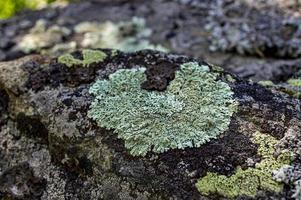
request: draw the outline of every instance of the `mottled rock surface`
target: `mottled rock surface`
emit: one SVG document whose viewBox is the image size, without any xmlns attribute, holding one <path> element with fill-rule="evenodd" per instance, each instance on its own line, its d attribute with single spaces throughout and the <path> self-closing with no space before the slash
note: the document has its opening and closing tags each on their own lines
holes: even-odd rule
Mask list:
<svg viewBox="0 0 301 200">
<path fill-rule="evenodd" d="M 159 44 L 173 52 L 200 58 L 208 62 L 219 65 L 244 78 L 250 78 L 255 81 L 266 80 L 271 80 L 277 83 L 282 83 L 291 78 L 300 77 L 301 71 L 300 57 L 301 53 L 301 23 L 300 0 L 278 0 L 258 1 L 244 0 L 240 1 L 230 0 L 180 0 L 176 1 L 164 0 L 145 1 L 137 0 L 125 1 L 88 0 L 60 8 L 50 8 L 40 11 L 23 13 L 14 18 L 0 22 L 0 60 L 12 60 L 25 54 L 39 52 L 52 51 L 51 46 L 60 43 L 53 49 L 59 52 L 101 42 L 113 45 L 108 48 L 116 48 L 116 41 L 111 39 L 113 34 L 106 35 L 104 39 L 95 36 L 95 32 L 91 34 L 84 31 L 80 33 L 77 29 L 79 24 L 86 23 L 102 24 L 107 22 L 116 24 L 129 21 L 134 16 L 145 19 L 146 27 L 152 31 L 151 35 L 140 37 L 143 41 L 138 47 L 152 46 Z M 28 40 L 28 34 L 33 32 L 32 28 L 42 24 L 39 28 L 46 33 L 41 33 L 31 41 Z M 52 37 L 38 45 L 41 49 L 36 47 L 39 38 L 48 34 L 52 33 Z M 25 49 L 19 50 L 20 42 Z M 23 39 L 32 44 L 27 46 Z M 96 48 L 106 48 L 101 45 Z M 126 35 L 130 33 L 126 31 Z"/>
<path fill-rule="evenodd" d="M 218 67 L 188 57 L 154 51 L 139 51 L 135 53 L 124 53 L 113 50 L 102 50 L 107 56 L 103 61 L 92 63 L 87 66 L 78 65 L 68 66 L 58 62 L 57 58 L 37 55 L 0 63 L 0 129 L 0 198 L 9 199 L 127 199 L 227 199 L 231 198 L 242 199 L 299 199 L 297 176 L 292 179 L 289 173 L 285 176 L 278 175 L 289 168 L 279 169 L 285 163 L 297 169 L 290 174 L 296 174 L 300 165 L 301 100 L 272 87 L 268 88 L 256 83 L 240 79 Z M 210 73 L 217 74 L 216 81 L 220 81 L 229 86 L 237 103 L 237 109 L 231 118 L 229 126 L 216 139 L 212 139 L 199 147 L 179 149 L 170 149 L 162 153 L 149 152 L 144 156 L 133 156 L 126 147 L 123 140 L 117 137 L 116 132 L 101 127 L 101 123 L 91 119 L 88 114 L 95 96 L 88 92 L 96 80 L 108 80 L 110 76 L 120 69 L 131 69 L 135 71 L 143 66 L 146 80 L 141 85 L 141 90 L 150 93 L 164 93 L 171 84 L 183 63 L 196 62 Z M 256 177 L 261 182 L 255 185 L 255 192 L 246 192 L 242 189 L 236 189 L 230 196 L 224 192 L 225 187 L 232 187 L 221 182 L 206 192 L 195 185 L 210 173 L 223 177 L 236 177 L 239 170 L 248 171 L 256 168 Z M 83 59 L 82 51 L 71 53 L 74 58 Z M 273 167 L 275 173 L 258 164 Z M 248 187 L 242 181 L 241 188 Z"/>
</svg>

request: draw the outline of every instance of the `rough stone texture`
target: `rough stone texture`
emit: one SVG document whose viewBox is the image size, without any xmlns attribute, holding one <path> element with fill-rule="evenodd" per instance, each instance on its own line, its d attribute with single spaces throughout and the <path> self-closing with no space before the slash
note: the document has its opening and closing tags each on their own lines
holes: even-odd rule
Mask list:
<svg viewBox="0 0 301 200">
<path fill-rule="evenodd" d="M 237 167 L 244 169 L 253 167 L 263 159 L 258 153 L 258 145 L 250 140 L 256 131 L 269 135 L 279 141 L 275 154 L 287 149 L 295 155 L 291 165 L 297 165 L 300 160 L 300 143 L 301 101 L 273 88 L 270 89 L 256 83 L 240 79 L 214 66 L 209 65 L 211 71 L 219 73 L 218 79 L 229 84 L 239 105 L 238 110 L 233 116 L 228 130 L 217 139 L 212 140 L 198 148 L 191 148 L 170 150 L 164 153 L 149 153 L 144 157 L 132 157 L 124 146 L 124 142 L 111 130 L 106 130 L 97 126 L 95 122 L 86 116 L 94 97 L 87 91 L 97 79 L 105 79 L 119 69 L 146 67 L 147 82 L 140 86 L 145 89 L 163 91 L 174 78 L 174 74 L 181 64 L 188 62 L 197 62 L 205 65 L 209 64 L 188 57 L 151 51 L 141 51 L 134 53 L 113 52 L 110 50 L 103 50 L 108 56 L 104 62 L 94 63 L 86 67 L 68 67 L 59 63 L 54 59 L 41 56 L 30 56 L 14 61 L 0 63 L 0 89 L 1 93 L 0 102 L 1 118 L 0 147 L 0 197 L 9 198 L 19 198 L 16 193 L 32 198 L 51 199 L 180 199 L 190 200 L 205 199 L 224 199 L 219 195 L 202 196 L 194 184 L 209 172 L 230 176 L 234 174 Z M 270 191 L 259 190 L 255 199 L 289 199 L 292 194 L 293 186 L 286 182 L 283 192 L 277 193 Z M 19 185 L 14 190 L 11 185 L 16 184 L 16 180 L 22 180 L 23 185 Z M 240 195 L 237 199 L 252 199 Z M 38 183 L 39 187 L 34 186 Z"/>
</svg>

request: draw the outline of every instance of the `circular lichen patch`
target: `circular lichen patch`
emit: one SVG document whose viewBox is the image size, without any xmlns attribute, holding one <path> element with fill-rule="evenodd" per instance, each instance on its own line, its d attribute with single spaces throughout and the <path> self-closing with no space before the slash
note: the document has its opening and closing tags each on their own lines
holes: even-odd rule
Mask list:
<svg viewBox="0 0 301 200">
<path fill-rule="evenodd" d="M 217 79 L 218 74 L 209 71 L 209 67 L 204 65 L 200 66 L 196 63 L 184 63 L 176 73 L 175 79 L 171 82 L 166 91 L 162 92 L 142 90 L 140 86 L 146 79 L 143 68 L 137 69 L 122 69 L 111 75 L 108 80 L 98 80 L 90 89 L 90 93 L 94 95 L 95 99 L 91 106 L 88 116 L 97 121 L 98 126 L 113 130 L 119 135 L 117 136 L 125 141 L 125 147 L 130 150 L 131 155 L 144 155 L 150 151 L 158 153 L 166 151 L 170 149 L 183 149 L 189 147 L 198 147 L 207 142 L 211 139 L 216 138 L 226 130 L 227 130 L 233 113 L 236 107 L 236 103 L 232 96 L 233 94 L 228 84 Z"/>
</svg>

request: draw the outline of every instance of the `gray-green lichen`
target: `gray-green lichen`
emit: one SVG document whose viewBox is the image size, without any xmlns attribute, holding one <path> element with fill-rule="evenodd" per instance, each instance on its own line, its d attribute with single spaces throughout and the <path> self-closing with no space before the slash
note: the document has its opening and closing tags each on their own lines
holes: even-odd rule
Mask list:
<svg viewBox="0 0 301 200">
<path fill-rule="evenodd" d="M 293 185 L 295 189 L 293 194 L 292 197 L 293 198 L 297 200 L 301 200 L 301 166 L 299 165 L 285 165 L 280 169 L 276 171 L 274 171 L 274 178 L 278 181 Z"/>
<path fill-rule="evenodd" d="M 205 65 L 199 66 L 196 62 L 182 64 L 180 69 L 176 73 L 175 78 L 164 92 L 142 90 L 140 86 L 146 79 L 143 68 L 137 69 L 122 69 L 111 75 L 108 80 L 99 80 L 90 88 L 90 92 L 95 98 L 88 115 L 97 122 L 99 126 L 109 129 L 113 129 L 118 136 L 125 141 L 125 147 L 130 150 L 131 155 L 145 155 L 150 151 L 157 153 L 164 152 L 170 149 L 183 149 L 189 147 L 198 147 L 212 139 L 216 138 L 228 129 L 232 115 L 236 108 L 237 104 L 233 97 L 233 93 L 228 84 L 217 79 L 218 73 L 210 72 L 209 67 Z"/>
<path fill-rule="evenodd" d="M 68 28 L 55 25 L 47 28 L 47 25 L 45 20 L 38 20 L 35 25 L 29 32 L 29 33 L 24 36 L 18 44 L 18 49 L 26 53 L 31 53 L 29 52 L 38 51 L 36 52 L 42 51 L 42 49 L 48 48 L 60 43 L 63 42 L 63 37 L 65 37 L 71 34 L 71 32 Z"/>
<path fill-rule="evenodd" d="M 59 63 L 64 64 L 69 67 L 80 65 L 86 67 L 93 63 L 97 63 L 102 62 L 106 59 L 107 55 L 102 51 L 98 50 L 92 50 L 86 49 L 82 51 L 83 59 L 83 60 L 78 59 L 73 56 L 70 54 L 66 54 L 59 57 L 58 60 Z"/>
<path fill-rule="evenodd" d="M 84 34 L 83 40 L 80 45 L 84 48 L 112 48 L 121 50 L 127 52 L 131 52 L 140 50 L 145 49 L 153 49 L 163 51 L 167 51 L 167 49 L 160 45 L 155 45 L 150 43 L 148 39 L 152 33 L 151 29 L 147 28 L 144 19 L 142 18 L 133 17 L 132 21 L 127 21 L 116 23 L 109 21 L 104 23 L 92 22 L 85 22 L 78 24 L 75 28 L 75 32 L 79 34 Z"/>
<path fill-rule="evenodd" d="M 301 78 L 298 79 L 298 78 L 294 79 L 289 79 L 287 82 L 288 84 L 294 87 L 301 87 Z"/>
<path fill-rule="evenodd" d="M 29 33 L 23 36 L 18 43 L 17 48 L 25 53 L 38 52 L 42 54 L 49 55 L 56 57 L 64 53 L 69 53 L 78 49 L 91 48 L 89 49 L 106 48 L 118 49 L 123 51 L 130 52 L 146 49 L 151 49 L 163 51 L 168 51 L 166 48 L 158 44 L 153 44 L 148 40 L 152 33 L 151 29 L 147 28 L 144 19 L 142 18 L 133 17 L 133 19 L 129 21 L 124 21 L 116 23 L 109 21 L 103 23 L 95 22 L 82 22 L 78 24 L 72 29 L 63 26 L 57 25 L 48 26 L 46 20 L 38 20 L 33 28 L 30 29 Z M 73 38 L 83 38 L 79 40 L 73 39 L 69 40 L 71 33 L 75 33 Z"/>
<path fill-rule="evenodd" d="M 289 79 L 287 82 L 278 84 L 275 84 L 271 81 L 270 80 L 260 81 L 258 83 L 266 87 L 267 87 L 278 90 L 279 91 L 286 93 L 291 96 L 297 98 L 301 98 L 301 79 Z"/>
</svg>

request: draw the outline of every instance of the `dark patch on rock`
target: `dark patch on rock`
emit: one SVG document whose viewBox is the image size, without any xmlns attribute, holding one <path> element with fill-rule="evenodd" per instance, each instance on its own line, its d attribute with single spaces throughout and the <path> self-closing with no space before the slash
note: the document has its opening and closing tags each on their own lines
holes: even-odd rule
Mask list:
<svg viewBox="0 0 301 200">
<path fill-rule="evenodd" d="M 143 89 L 150 90 L 164 91 L 167 87 L 170 81 L 172 81 L 175 77 L 175 71 L 180 67 L 179 65 L 167 62 L 162 62 L 155 65 L 156 66 L 151 66 L 147 67 L 147 69 L 145 73 L 147 78 L 147 81 L 143 82 L 141 86 Z"/>
<path fill-rule="evenodd" d="M 55 88 L 59 87 L 61 84 L 65 86 L 71 87 L 75 87 L 84 84 L 88 84 L 94 81 L 97 69 L 102 67 L 103 63 L 95 63 L 90 65 L 86 67 L 79 66 L 69 67 L 59 63 L 55 60 L 47 60 L 48 64 L 46 66 L 43 59 L 31 62 L 27 62 L 23 67 L 25 71 L 29 73 L 28 79 L 25 85 L 27 89 L 31 89 L 36 92 L 41 90 L 47 86 Z"/>
<path fill-rule="evenodd" d="M 70 87 L 76 87 L 82 84 L 89 84 L 93 82 L 98 74 L 104 74 L 104 78 L 106 78 L 117 70 L 119 66 L 124 66 L 124 68 L 132 68 L 138 66 L 147 68 L 146 73 L 148 80 L 141 85 L 143 89 L 163 91 L 168 86 L 169 82 L 173 80 L 175 76 L 175 72 L 179 67 L 180 64 L 194 60 L 184 56 L 176 55 L 168 56 L 162 52 L 158 52 L 147 50 L 145 50 L 130 54 L 122 53 L 117 51 L 117 54 L 112 61 L 115 67 L 108 72 L 106 68 L 108 62 L 106 61 L 99 63 L 94 63 L 86 67 L 79 66 L 69 67 L 59 63 L 55 60 L 50 60 L 46 61 L 42 59 L 34 61 L 28 62 L 22 67 L 29 73 L 29 77 L 25 85 L 27 89 L 31 89 L 36 92 L 42 90 L 44 87 L 49 86 L 56 88 L 62 84 L 62 85 Z M 82 53 L 78 51 L 71 54 L 79 59 L 82 59 Z M 111 50 L 105 49 L 101 49 L 108 55 L 112 55 Z M 200 64 L 207 64 L 204 62 L 200 62 Z M 48 65 L 44 64 L 48 61 Z"/>
<path fill-rule="evenodd" d="M 64 175 L 64 177 L 66 180 L 65 190 L 67 194 L 72 194 L 72 196 L 68 195 L 69 196 L 65 196 L 66 200 L 72 200 L 76 198 L 79 199 L 84 200 L 88 200 L 93 199 L 89 191 L 93 188 L 93 184 L 90 182 L 86 181 L 85 177 L 80 176 L 76 173 L 68 172 Z"/>
<path fill-rule="evenodd" d="M 27 88 L 31 88 L 35 91 L 39 91 L 48 85 L 54 88 L 60 86 L 60 84 L 71 87 L 75 87 L 81 84 L 90 83 L 94 80 L 95 74 L 95 68 L 98 66 L 92 65 L 88 67 L 75 67 L 69 68 L 61 64 L 57 63 L 53 63 L 50 67 L 45 69 L 41 68 L 36 68 L 32 71 L 30 68 L 26 68 L 30 74 L 29 79 L 26 84 Z"/>
<path fill-rule="evenodd" d="M 46 180 L 42 178 L 36 177 L 35 176 L 33 171 L 29 164 L 25 162 L 10 168 L 2 173 L 0 176 L 0 197 L 1 195 L 5 199 L 36 200 L 40 199 L 45 189 L 46 185 Z"/>
<path fill-rule="evenodd" d="M 260 102 L 265 103 L 273 101 L 273 98 L 274 96 L 271 91 L 260 85 L 255 83 L 250 87 L 250 83 L 244 81 L 239 83 L 234 85 L 236 86 L 232 88 L 234 91 L 234 96 L 238 98 L 236 99 L 243 99 L 244 95 L 252 97 L 254 102 Z"/>
<path fill-rule="evenodd" d="M 83 55 L 81 51 L 74 51 L 76 52 L 72 52 L 71 55 L 76 59 L 83 60 Z"/>
<path fill-rule="evenodd" d="M 17 124 L 17 128 L 20 130 L 21 134 L 23 134 L 40 142 L 46 144 L 48 144 L 48 131 L 47 129 L 41 121 L 39 116 L 27 116 L 23 113 L 21 113 L 17 115 L 16 120 Z"/>
<path fill-rule="evenodd" d="M 70 141 L 66 138 L 63 140 L 54 136 L 50 138 L 51 144 L 50 142 L 50 148 L 49 146 L 52 161 L 56 163 L 64 166 L 70 172 L 77 174 L 93 175 L 93 171 L 92 168 L 93 164 L 88 158 L 84 150 L 79 147 L 74 143 Z"/>
<path fill-rule="evenodd" d="M 8 95 L 4 90 L 0 90 L 0 128 L 6 123 L 8 115 L 7 111 L 8 107 L 9 99 Z"/>
</svg>

